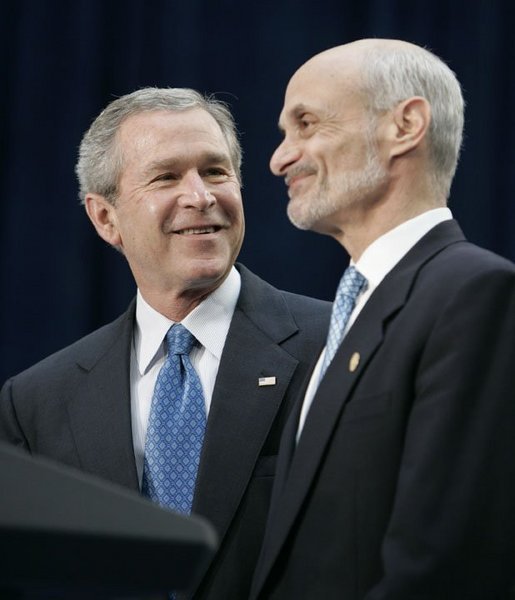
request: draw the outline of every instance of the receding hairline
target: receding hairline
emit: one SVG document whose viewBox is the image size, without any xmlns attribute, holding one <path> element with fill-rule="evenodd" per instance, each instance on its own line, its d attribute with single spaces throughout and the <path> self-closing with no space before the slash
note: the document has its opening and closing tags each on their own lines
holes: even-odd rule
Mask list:
<svg viewBox="0 0 515 600">
<path fill-rule="evenodd" d="M 290 79 L 286 92 L 294 85 L 297 79 L 308 77 L 312 74 L 318 77 L 327 77 L 333 87 L 341 85 L 341 94 L 350 93 L 361 95 L 364 102 L 368 103 L 371 99 L 368 78 L 370 73 L 368 59 L 379 51 L 409 54 L 429 58 L 441 63 L 444 67 L 448 68 L 447 64 L 430 50 L 416 44 L 399 39 L 379 38 L 363 38 L 341 45 L 329 48 L 313 56 L 300 66 Z M 349 83 L 353 84 L 352 90 Z"/>
<path fill-rule="evenodd" d="M 294 73 L 290 79 L 287 87 L 286 94 L 293 87 L 299 79 L 303 80 L 307 77 L 313 76 L 318 80 L 324 77 L 331 81 L 331 85 L 338 84 L 342 84 L 342 91 L 349 90 L 349 77 L 353 77 L 358 85 L 362 82 L 360 70 L 365 57 L 365 53 L 360 40 L 359 41 L 331 48 L 313 56 L 299 67 Z"/>
<path fill-rule="evenodd" d="M 207 109 L 202 106 L 192 106 L 184 108 L 167 108 L 163 107 L 149 108 L 142 108 L 128 114 L 119 122 L 114 139 L 115 143 L 119 143 L 121 137 L 127 134 L 127 124 L 144 118 L 149 115 L 173 116 L 179 118 L 187 117 L 190 113 L 203 113 L 217 128 L 221 134 L 229 151 L 229 143 L 222 127 L 215 117 Z"/>
<path fill-rule="evenodd" d="M 284 127 L 282 123 L 284 117 L 293 116 L 304 111 L 319 111 L 321 102 L 325 107 L 326 102 L 321 100 L 317 90 L 323 85 L 326 79 L 335 97 L 334 101 L 339 102 L 342 97 L 353 96 L 359 96 L 365 103 L 367 98 L 363 94 L 363 81 L 360 70 L 361 62 L 349 60 L 349 54 L 347 48 L 351 43 L 343 46 L 335 47 L 314 56 L 298 68 L 289 80 L 286 90 L 283 108 L 279 117 L 278 126 L 279 131 L 283 133 Z M 314 77 L 314 86 L 306 86 L 306 79 Z M 301 95 L 295 100 L 297 83 L 301 86 Z M 355 86 L 349 85 L 350 77 L 355 82 Z M 310 88 L 314 93 L 310 94 Z"/>
<path fill-rule="evenodd" d="M 384 38 L 365 38 L 327 49 L 313 56 L 298 68 L 291 78 L 290 83 L 295 77 L 312 69 L 319 72 L 327 69 L 327 72 L 344 80 L 348 83 L 348 76 L 354 76 L 358 85 L 363 82 L 362 72 L 368 53 L 372 51 L 383 50 L 398 50 L 416 53 L 424 53 L 429 52 L 422 47 L 404 40 Z"/>
<path fill-rule="evenodd" d="M 416 52 L 425 51 L 422 47 L 407 41 L 397 39 L 379 38 L 367 38 L 353 41 L 348 43 L 330 48 L 315 55 L 307 61 L 301 66 L 305 66 L 313 62 L 337 60 L 354 57 L 360 59 L 365 56 L 368 51 L 377 49 L 394 50 L 396 49 Z"/>
</svg>

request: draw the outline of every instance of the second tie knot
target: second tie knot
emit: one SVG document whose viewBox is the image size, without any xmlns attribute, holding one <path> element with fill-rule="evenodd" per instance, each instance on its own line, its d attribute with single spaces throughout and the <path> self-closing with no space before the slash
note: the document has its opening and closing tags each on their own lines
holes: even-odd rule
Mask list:
<svg viewBox="0 0 515 600">
<path fill-rule="evenodd" d="M 181 355 L 186 353 L 188 356 L 195 343 L 196 339 L 184 326 L 179 323 L 172 326 L 167 332 L 166 337 L 168 348 L 168 354 Z"/>
<path fill-rule="evenodd" d="M 355 305 L 356 300 L 361 291 L 366 290 L 368 283 L 365 277 L 353 266 L 349 266 L 344 273 L 339 284 L 333 305 L 324 358 L 320 372 L 320 380 L 322 379 L 326 371 L 343 339 L 344 333 L 350 317 Z"/>
<path fill-rule="evenodd" d="M 336 299 L 340 296 L 347 296 L 355 300 L 361 291 L 367 287 L 367 279 L 353 266 L 349 266 L 344 273 L 337 290 Z"/>
</svg>

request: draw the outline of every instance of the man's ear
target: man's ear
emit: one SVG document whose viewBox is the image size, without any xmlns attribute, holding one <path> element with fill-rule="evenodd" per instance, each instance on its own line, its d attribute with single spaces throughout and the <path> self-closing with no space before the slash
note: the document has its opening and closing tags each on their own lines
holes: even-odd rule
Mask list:
<svg viewBox="0 0 515 600">
<path fill-rule="evenodd" d="M 418 147 L 424 139 L 427 133 L 431 119 L 431 108 L 429 103 L 425 98 L 416 96 L 403 101 L 396 106 L 393 110 L 389 131 L 391 154 L 391 158 L 400 156 Z"/>
<path fill-rule="evenodd" d="M 85 198 L 85 205 L 86 211 L 98 234 L 102 239 L 111 245 L 117 247 L 121 247 L 121 237 L 118 230 L 116 210 L 115 206 L 111 203 L 102 195 L 92 193 L 88 193 Z"/>
</svg>

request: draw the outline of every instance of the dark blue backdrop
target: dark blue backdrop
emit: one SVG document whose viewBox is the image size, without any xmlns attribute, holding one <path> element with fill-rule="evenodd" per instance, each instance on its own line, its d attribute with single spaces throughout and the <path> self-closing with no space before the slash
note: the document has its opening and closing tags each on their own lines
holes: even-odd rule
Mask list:
<svg viewBox="0 0 515 600">
<path fill-rule="evenodd" d="M 279 138 L 276 125 L 286 82 L 297 67 L 315 52 L 362 37 L 397 37 L 430 47 L 450 64 L 462 83 L 467 103 L 465 145 L 450 205 L 471 240 L 515 260 L 515 187 L 515 133 L 514 22 L 510 1 L 400 0 L 273 0 L 246 2 L 240 0 L 6 0 L 0 9 L 1 92 L 0 97 L 0 190 L 1 380 L 113 318 L 125 308 L 135 290 L 123 258 L 97 239 L 79 203 L 73 170 L 79 138 L 102 107 L 115 97 L 147 85 L 192 87 L 204 92 L 214 92 L 230 103 L 241 131 L 245 155 L 244 170 L 247 235 L 239 260 L 281 288 L 331 299 L 346 258 L 340 247 L 331 239 L 295 230 L 285 216 L 285 185 L 270 174 L 267 162 Z"/>
</svg>

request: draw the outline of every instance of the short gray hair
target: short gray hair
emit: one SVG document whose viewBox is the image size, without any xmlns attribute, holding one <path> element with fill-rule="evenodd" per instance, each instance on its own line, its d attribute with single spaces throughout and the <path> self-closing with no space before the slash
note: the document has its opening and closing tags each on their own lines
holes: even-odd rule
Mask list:
<svg viewBox="0 0 515 600">
<path fill-rule="evenodd" d="M 117 144 L 117 134 L 123 122 L 130 116 L 144 112 L 163 111 L 177 112 L 195 108 L 203 109 L 212 116 L 218 124 L 228 145 L 231 163 L 241 184 L 241 172 L 242 152 L 234 119 L 226 104 L 212 96 L 204 96 L 195 90 L 187 88 L 162 88 L 146 87 L 118 98 L 110 103 L 98 116 L 84 135 L 80 145 L 78 159 L 75 169 L 80 185 L 79 197 L 83 204 L 87 193 L 95 193 L 103 196 L 110 202 L 114 204 L 117 199 L 119 178 L 123 167 L 123 157 Z"/>
<path fill-rule="evenodd" d="M 391 109 L 400 102 L 413 96 L 420 96 L 425 98 L 431 106 L 431 121 L 428 133 L 428 142 L 430 157 L 433 167 L 433 179 L 438 191 L 447 198 L 456 169 L 462 144 L 464 121 L 464 101 L 459 83 L 454 72 L 438 57 L 427 49 L 412 45 L 403 44 L 392 48 L 374 46 L 366 53 L 362 73 L 363 89 L 372 112 L 378 112 Z"/>
</svg>

